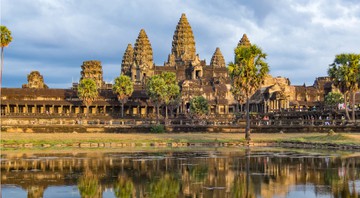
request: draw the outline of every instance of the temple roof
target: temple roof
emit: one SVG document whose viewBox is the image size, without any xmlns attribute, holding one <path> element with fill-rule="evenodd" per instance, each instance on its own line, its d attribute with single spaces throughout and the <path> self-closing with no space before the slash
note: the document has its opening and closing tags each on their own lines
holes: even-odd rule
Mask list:
<svg viewBox="0 0 360 198">
<path fill-rule="evenodd" d="M 141 29 L 135 44 L 134 51 L 134 63 L 137 65 L 151 68 L 153 65 L 153 53 L 152 49 L 151 44 L 146 33 L 144 29 Z"/>
<path fill-rule="evenodd" d="M 186 61 L 189 60 L 195 60 L 196 56 L 196 52 L 195 41 L 191 26 L 190 25 L 187 19 L 185 14 L 183 13 L 176 27 L 176 29 L 173 37 L 172 48 L 172 53 L 175 57 L 176 60 Z"/>
<path fill-rule="evenodd" d="M 216 49 L 212 57 L 210 64 L 210 66 L 217 67 L 225 67 L 226 65 L 225 66 L 225 61 L 223 56 L 219 48 L 216 48 Z"/>
</svg>

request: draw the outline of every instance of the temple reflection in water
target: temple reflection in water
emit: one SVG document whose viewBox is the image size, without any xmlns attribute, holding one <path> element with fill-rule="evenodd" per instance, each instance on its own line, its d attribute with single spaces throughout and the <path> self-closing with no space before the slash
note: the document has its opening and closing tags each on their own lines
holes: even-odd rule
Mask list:
<svg viewBox="0 0 360 198">
<path fill-rule="evenodd" d="M 227 198 L 242 197 L 296 197 L 296 192 L 315 197 L 319 196 L 344 197 L 360 197 L 360 158 L 355 155 L 340 156 L 317 154 L 306 154 L 293 151 L 278 151 L 270 152 L 247 150 L 221 150 L 211 149 L 203 151 L 173 151 L 122 153 L 106 152 L 43 154 L 19 154 L 3 153 L 1 160 L 1 173 L 2 195 L 11 191 L 23 191 L 27 193 L 27 197 L 43 197 L 52 193 L 56 193 L 56 188 L 67 187 L 72 187 L 66 196 L 79 197 L 120 197 L 221 197 Z"/>
</svg>

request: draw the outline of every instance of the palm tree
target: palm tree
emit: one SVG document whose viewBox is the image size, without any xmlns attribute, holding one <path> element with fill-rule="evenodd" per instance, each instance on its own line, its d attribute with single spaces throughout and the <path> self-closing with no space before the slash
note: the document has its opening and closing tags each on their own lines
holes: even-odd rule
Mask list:
<svg viewBox="0 0 360 198">
<path fill-rule="evenodd" d="M 84 104 L 86 105 L 87 109 L 86 115 L 88 115 L 89 111 L 89 107 L 92 103 L 98 96 L 99 94 L 98 89 L 96 83 L 93 79 L 87 78 L 81 80 L 78 86 L 78 95 L 80 99 L 82 99 Z"/>
<path fill-rule="evenodd" d="M 238 113 L 242 112 L 242 105 L 244 102 L 245 98 L 243 94 L 240 89 L 239 89 L 234 86 L 237 86 L 233 84 L 233 85 L 230 90 L 234 97 L 234 98 L 237 102 L 236 107 L 236 112 Z"/>
<path fill-rule="evenodd" d="M 117 94 L 118 98 L 121 103 L 122 107 L 121 108 L 121 117 L 125 116 L 124 115 L 124 105 L 127 101 L 127 100 L 132 94 L 134 90 L 133 85 L 133 84 L 130 77 L 126 75 L 121 75 L 115 79 L 115 83 L 113 87 L 113 92 Z"/>
<path fill-rule="evenodd" d="M 268 65 L 265 61 L 267 55 L 262 52 L 261 48 L 255 45 L 239 45 L 235 50 L 235 63 L 229 63 L 229 74 L 232 81 L 232 85 L 233 89 L 238 89 L 239 92 L 242 92 L 245 97 L 246 101 L 246 122 L 245 137 L 247 141 L 250 141 L 250 125 L 249 102 L 250 96 L 254 94 L 256 90 L 260 87 L 264 80 L 266 75 L 269 71 Z"/>
<path fill-rule="evenodd" d="M 1 48 L 1 63 L 0 80 L 0 87 L 2 87 L 2 74 L 4 62 L 4 47 L 6 47 L 10 44 L 12 40 L 11 31 L 6 28 L 8 27 L 4 26 L 0 26 L 1 36 L 0 34 L 1 40 L 0 46 Z"/>
<path fill-rule="evenodd" d="M 348 96 L 353 95 L 352 102 L 353 105 L 352 110 L 352 120 L 355 121 L 355 94 L 359 87 L 360 75 L 360 54 L 340 54 L 335 57 L 334 63 L 331 64 L 328 72 L 329 76 L 333 79 L 334 84 L 337 86 L 344 95 L 345 112 L 348 120 L 350 120 L 350 116 L 347 108 Z"/>
</svg>

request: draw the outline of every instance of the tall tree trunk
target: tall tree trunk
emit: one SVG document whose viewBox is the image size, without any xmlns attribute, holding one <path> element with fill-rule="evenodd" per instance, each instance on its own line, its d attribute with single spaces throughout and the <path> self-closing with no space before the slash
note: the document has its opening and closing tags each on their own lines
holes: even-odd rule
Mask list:
<svg viewBox="0 0 360 198">
<path fill-rule="evenodd" d="M 124 115 L 124 102 L 121 102 L 121 116 L 123 119 Z"/>
<path fill-rule="evenodd" d="M 4 64 L 4 47 L 1 47 L 1 65 L 0 80 L 0 97 L 1 95 L 2 81 L 3 66 Z"/>
<path fill-rule="evenodd" d="M 86 112 L 85 116 L 88 117 L 89 113 L 89 105 L 86 105 Z"/>
<path fill-rule="evenodd" d="M 165 111 L 166 109 L 165 115 L 166 121 L 168 118 L 168 105 L 165 104 Z"/>
<path fill-rule="evenodd" d="M 249 97 L 247 97 L 246 100 L 246 122 L 245 137 L 246 141 L 250 142 L 249 141 L 251 140 L 250 135 L 250 119 L 249 104 Z"/>
<path fill-rule="evenodd" d="M 238 108 L 240 108 L 240 104 L 239 103 L 241 102 L 237 101 L 236 106 L 236 112 L 239 113 L 240 113 L 240 109 Z"/>
<path fill-rule="evenodd" d="M 344 93 L 344 98 L 345 112 L 347 119 L 348 120 L 350 120 L 350 116 L 348 110 L 348 109 L 347 105 L 348 107 L 347 103 L 348 105 L 347 100 L 347 93 Z"/>
<path fill-rule="evenodd" d="M 247 147 L 245 152 L 246 154 L 246 198 L 249 198 L 250 191 L 249 193 L 250 187 L 250 156 L 251 158 L 250 153 L 250 149 L 251 148 Z"/>
<path fill-rule="evenodd" d="M 355 97 L 356 93 L 354 90 L 352 93 L 352 118 L 353 122 L 356 122 L 355 115 Z"/>
<path fill-rule="evenodd" d="M 159 124 L 159 105 L 160 104 L 156 103 L 157 112 L 156 113 L 156 123 Z"/>
</svg>

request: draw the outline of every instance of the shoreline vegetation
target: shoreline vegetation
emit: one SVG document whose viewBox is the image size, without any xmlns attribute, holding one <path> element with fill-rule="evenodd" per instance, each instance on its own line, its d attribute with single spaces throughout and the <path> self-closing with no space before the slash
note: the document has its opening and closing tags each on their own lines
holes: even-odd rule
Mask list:
<svg viewBox="0 0 360 198">
<path fill-rule="evenodd" d="M 40 149 L 44 148 L 49 149 L 74 148 L 108 148 L 131 147 L 163 147 L 216 146 L 220 147 L 233 146 L 247 146 L 243 133 L 163 133 L 159 134 L 155 133 L 90 133 L 86 134 L 78 133 L 16 133 L 2 132 L 0 146 L 1 150 L 26 149 Z M 262 147 L 267 146 L 278 147 L 301 148 L 311 148 L 353 150 L 360 150 L 360 133 L 278 133 L 252 133 L 251 140 L 249 146 L 257 147 L 256 146 Z"/>
</svg>

